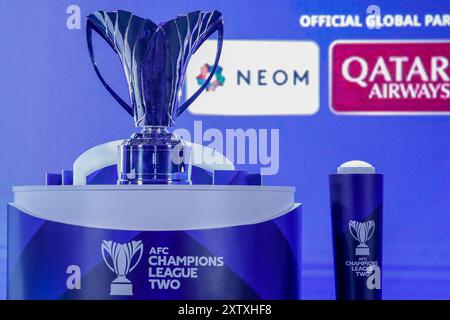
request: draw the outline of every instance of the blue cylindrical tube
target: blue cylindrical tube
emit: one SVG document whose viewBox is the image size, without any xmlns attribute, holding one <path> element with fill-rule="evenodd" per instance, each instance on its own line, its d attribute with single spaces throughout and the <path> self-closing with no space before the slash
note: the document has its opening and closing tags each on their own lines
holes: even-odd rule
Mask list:
<svg viewBox="0 0 450 320">
<path fill-rule="evenodd" d="M 331 174 L 329 178 L 330 189 L 334 261 L 336 299 L 341 300 L 380 300 L 382 296 L 381 286 L 382 252 L 382 236 L 383 174 L 375 174 L 375 168 L 366 162 L 358 161 L 351 161 L 339 166 L 337 174 Z"/>
</svg>

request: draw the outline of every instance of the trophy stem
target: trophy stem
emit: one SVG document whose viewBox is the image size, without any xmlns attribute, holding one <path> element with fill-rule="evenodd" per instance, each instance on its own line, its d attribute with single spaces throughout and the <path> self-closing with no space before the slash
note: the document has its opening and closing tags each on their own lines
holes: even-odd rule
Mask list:
<svg viewBox="0 0 450 320">
<path fill-rule="evenodd" d="M 152 134 L 156 135 L 161 134 L 171 134 L 166 126 L 143 126 L 141 132 L 143 134 Z"/>
<path fill-rule="evenodd" d="M 140 133 L 133 134 L 131 138 L 123 142 L 119 149 L 120 158 L 119 165 L 119 175 L 118 184 L 135 184 L 139 185 L 148 184 L 190 184 L 190 176 L 189 151 L 183 139 L 177 135 L 170 132 L 166 126 L 145 126 Z"/>
</svg>

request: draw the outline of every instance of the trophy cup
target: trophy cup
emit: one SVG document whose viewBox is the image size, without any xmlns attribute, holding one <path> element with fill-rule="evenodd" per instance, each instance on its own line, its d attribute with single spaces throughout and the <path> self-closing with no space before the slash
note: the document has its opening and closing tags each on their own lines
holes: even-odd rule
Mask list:
<svg viewBox="0 0 450 320">
<path fill-rule="evenodd" d="M 355 255 L 360 256 L 365 256 L 370 255 L 370 250 L 366 243 L 367 241 L 371 239 L 375 229 L 375 223 L 371 220 L 363 223 L 351 220 L 349 224 L 349 228 L 350 232 L 354 238 L 356 240 L 360 242 L 357 246 L 355 250 Z"/>
<path fill-rule="evenodd" d="M 88 15 L 87 26 L 87 40 L 91 61 L 98 77 L 107 90 L 115 99 L 134 119 L 135 126 L 143 128 L 141 132 L 133 134 L 130 139 L 125 140 L 119 148 L 118 184 L 190 184 L 190 170 L 189 149 L 182 138 L 170 132 L 168 128 L 174 125 L 175 121 L 209 85 L 219 62 L 223 40 L 223 15 L 217 11 L 206 12 L 194 11 L 158 25 L 150 20 L 138 17 L 129 12 L 119 10 L 112 12 L 98 11 Z M 92 42 L 92 30 L 99 34 L 119 56 L 128 83 L 131 105 L 124 101 L 106 82 L 97 67 Z M 217 31 L 218 37 L 217 51 L 213 67 L 207 79 L 194 94 L 183 103 L 180 102 L 185 78 L 185 74 L 190 58 L 203 43 Z"/>
</svg>

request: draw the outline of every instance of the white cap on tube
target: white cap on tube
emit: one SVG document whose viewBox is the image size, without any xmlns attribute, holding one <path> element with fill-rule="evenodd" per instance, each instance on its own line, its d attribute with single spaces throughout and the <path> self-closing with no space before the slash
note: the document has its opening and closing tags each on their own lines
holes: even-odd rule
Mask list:
<svg viewBox="0 0 450 320">
<path fill-rule="evenodd" d="M 375 174 L 375 167 L 373 167 L 370 163 L 358 160 L 354 160 L 343 163 L 337 169 L 337 173 L 340 174 Z"/>
</svg>

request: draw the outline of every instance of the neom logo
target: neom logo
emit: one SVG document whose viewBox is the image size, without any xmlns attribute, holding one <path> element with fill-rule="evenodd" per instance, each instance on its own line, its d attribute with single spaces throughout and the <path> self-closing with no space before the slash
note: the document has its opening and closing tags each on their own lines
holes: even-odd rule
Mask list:
<svg viewBox="0 0 450 320">
<path fill-rule="evenodd" d="M 266 86 L 272 84 L 277 86 L 281 86 L 289 84 L 296 86 L 302 84 L 309 86 L 309 71 L 307 70 L 301 72 L 297 70 L 288 71 L 281 69 L 277 69 L 273 71 L 270 71 L 266 69 L 260 69 L 255 71 L 249 70 L 239 70 L 239 68 L 236 72 L 236 82 L 238 86 L 244 85 L 248 85 Z"/>
<path fill-rule="evenodd" d="M 214 75 L 209 84 L 207 85 L 206 90 L 207 92 L 211 91 L 215 91 L 217 87 L 222 86 L 224 85 L 225 81 L 225 77 L 222 75 L 223 69 L 220 65 L 218 65 L 214 73 Z M 198 85 L 201 86 L 205 83 L 210 74 L 213 69 L 213 66 L 207 63 L 203 64 L 200 69 L 200 74 L 196 77 Z"/>
<path fill-rule="evenodd" d="M 249 69 L 245 70 L 237 69 L 234 79 L 237 86 L 265 86 L 272 85 L 279 86 L 290 85 L 295 86 L 303 84 L 308 87 L 309 83 L 309 69 L 302 72 L 295 70 L 287 71 L 282 69 L 270 70 L 265 69 L 251 70 Z M 223 86 L 225 82 L 225 77 L 222 75 L 223 69 L 220 65 L 216 69 L 215 74 L 210 83 L 207 87 L 205 91 L 215 91 L 218 86 Z M 212 70 L 212 66 L 206 63 L 200 68 L 200 73 L 196 78 L 199 86 L 203 85 Z"/>
<path fill-rule="evenodd" d="M 308 41 L 271 41 L 249 40 L 225 40 L 220 61 L 219 75 L 215 72 L 207 92 L 199 96 L 196 102 L 188 109 L 194 114 L 251 116 L 256 115 L 311 115 L 319 111 L 319 48 L 316 43 Z M 200 50 L 193 55 L 186 71 L 186 96 L 192 96 L 210 75 L 212 70 L 211 63 L 217 51 L 217 42 L 207 40 Z"/>
<path fill-rule="evenodd" d="M 442 114 L 450 112 L 450 69 L 449 65 L 450 49 L 450 42 L 359 42 L 338 42 L 333 44 L 330 50 L 331 64 L 331 106 L 333 111 L 339 113 L 392 113 L 421 114 L 425 113 L 436 114 Z"/>
</svg>

